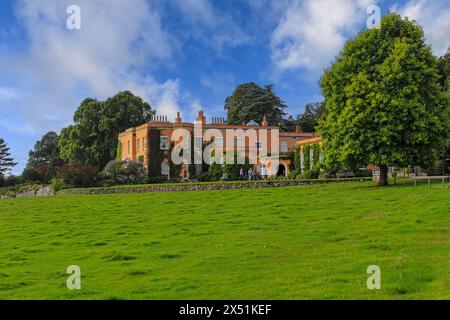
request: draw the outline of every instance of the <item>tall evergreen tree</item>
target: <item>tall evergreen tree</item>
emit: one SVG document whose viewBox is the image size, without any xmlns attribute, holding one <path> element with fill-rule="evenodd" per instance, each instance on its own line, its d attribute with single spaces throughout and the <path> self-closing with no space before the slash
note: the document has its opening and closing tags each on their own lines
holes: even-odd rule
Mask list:
<svg viewBox="0 0 450 320">
<path fill-rule="evenodd" d="M 231 124 L 239 125 L 253 121 L 260 124 L 264 116 L 266 116 L 269 125 L 278 125 L 282 124 L 285 113 L 284 110 L 287 107 L 284 103 L 273 91 L 273 85 L 268 85 L 263 88 L 254 83 L 245 83 L 238 86 L 230 97 L 226 98 L 224 107 L 227 112 L 228 123 Z"/>
<path fill-rule="evenodd" d="M 9 153 L 10 148 L 9 148 L 4 140 L 5 139 L 0 138 L 0 175 L 4 175 L 6 173 L 13 167 L 17 164 L 11 156 L 10 151 Z"/>
</svg>

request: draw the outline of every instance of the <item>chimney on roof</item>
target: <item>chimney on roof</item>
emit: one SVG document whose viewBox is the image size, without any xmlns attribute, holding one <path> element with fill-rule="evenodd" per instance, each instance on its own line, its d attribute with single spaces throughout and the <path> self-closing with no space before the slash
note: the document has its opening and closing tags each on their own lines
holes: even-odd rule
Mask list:
<svg viewBox="0 0 450 320">
<path fill-rule="evenodd" d="M 196 118 L 197 123 L 206 124 L 206 117 L 204 115 L 203 111 L 199 111 L 198 114 L 197 120 Z"/>
<path fill-rule="evenodd" d="M 182 120 L 180 112 L 177 112 L 177 116 L 175 120 L 175 122 L 179 124 L 180 123 L 182 123 Z"/>
<path fill-rule="evenodd" d="M 264 114 L 261 125 L 264 126 L 268 126 L 268 123 L 267 118 Z"/>
<path fill-rule="evenodd" d="M 215 124 L 224 124 L 225 122 L 225 118 L 223 117 L 212 117 L 212 123 Z"/>
<path fill-rule="evenodd" d="M 302 131 L 302 129 L 300 125 L 297 125 L 296 127 L 296 131 L 294 132 L 298 133 L 301 133 Z"/>
</svg>

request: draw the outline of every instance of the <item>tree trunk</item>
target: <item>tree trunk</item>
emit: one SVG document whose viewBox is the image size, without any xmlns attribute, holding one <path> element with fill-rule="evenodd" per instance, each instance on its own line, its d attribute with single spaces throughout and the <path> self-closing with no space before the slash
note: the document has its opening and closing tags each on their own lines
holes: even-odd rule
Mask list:
<svg viewBox="0 0 450 320">
<path fill-rule="evenodd" d="M 388 184 L 388 167 L 386 166 L 380 166 L 380 175 L 379 179 L 378 186 L 387 186 Z"/>
</svg>

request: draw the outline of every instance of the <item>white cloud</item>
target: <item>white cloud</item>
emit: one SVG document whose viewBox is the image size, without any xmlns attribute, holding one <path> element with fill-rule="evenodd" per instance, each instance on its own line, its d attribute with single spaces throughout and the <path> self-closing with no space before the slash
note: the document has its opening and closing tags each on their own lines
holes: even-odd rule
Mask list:
<svg viewBox="0 0 450 320">
<path fill-rule="evenodd" d="M 448 1 L 412 0 L 402 6 L 396 5 L 391 8 L 391 10 L 399 12 L 402 16 L 407 17 L 416 21 L 423 27 L 426 39 L 430 43 L 435 54 L 439 56 L 444 55 L 450 45 L 450 7 Z"/>
<path fill-rule="evenodd" d="M 0 86 L 0 101 L 7 101 L 17 99 L 19 96 L 15 88 L 8 87 L 4 87 Z"/>
<path fill-rule="evenodd" d="M 218 95 L 226 97 L 232 94 L 232 89 L 233 91 L 236 84 L 236 80 L 233 74 L 228 72 L 213 72 L 209 74 L 205 74 L 200 77 L 200 84 L 207 88 L 211 90 Z"/>
<path fill-rule="evenodd" d="M 285 2 L 282 17 L 272 36 L 271 42 L 272 54 L 272 60 L 278 72 L 300 68 L 305 68 L 311 70 L 316 70 L 326 67 L 338 53 L 349 34 L 356 33 L 367 18 L 366 10 L 369 5 L 378 2 L 367 0 L 343 0 L 339 1 L 331 0 L 293 0 Z"/>
<path fill-rule="evenodd" d="M 224 11 L 219 12 L 215 10 L 211 2 L 207 0 L 174 0 L 176 7 L 180 10 L 183 15 L 183 18 L 189 22 L 190 26 L 189 30 L 185 30 L 186 33 L 190 33 L 196 38 L 200 40 L 204 43 L 211 46 L 217 50 L 220 51 L 226 46 L 234 47 L 248 42 L 251 38 L 239 26 L 230 14 Z"/>
<path fill-rule="evenodd" d="M 103 1 L 97 0 L 80 0 L 76 3 L 81 7 L 81 30 L 69 30 L 65 28 L 67 16 L 66 9 L 74 1 L 68 0 L 55 1 L 49 0 L 20 0 L 16 9 L 16 15 L 21 26 L 27 34 L 27 47 L 23 53 L 0 58 L 0 66 L 16 83 L 20 83 L 18 91 L 28 93 L 18 102 L 4 106 L 11 116 L 22 121 L 27 130 L 36 130 L 41 132 L 59 128 L 70 122 L 72 113 L 83 97 L 88 96 L 103 99 L 125 89 L 138 90 L 141 95 L 155 105 L 160 112 L 171 114 L 178 108 L 177 101 L 178 79 L 160 83 L 149 74 L 162 62 L 169 63 L 177 44 L 174 39 L 164 31 L 161 25 L 159 12 L 144 0 L 132 0 L 128 1 L 116 0 Z M 8 92 L 0 90 L 0 97 L 8 97 Z"/>
</svg>

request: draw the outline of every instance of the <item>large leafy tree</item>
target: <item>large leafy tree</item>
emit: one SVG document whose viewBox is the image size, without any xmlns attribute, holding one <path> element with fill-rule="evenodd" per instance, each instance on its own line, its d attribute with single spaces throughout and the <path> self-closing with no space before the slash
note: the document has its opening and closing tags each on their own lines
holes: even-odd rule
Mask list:
<svg viewBox="0 0 450 320">
<path fill-rule="evenodd" d="M 62 159 L 69 161 L 76 161 L 102 169 L 108 162 L 116 158 L 118 139 L 118 134 L 128 128 L 137 126 L 145 123 L 154 112 L 149 104 L 139 97 L 134 95 L 128 91 L 124 91 L 119 93 L 105 101 L 99 101 L 89 98 L 83 101 L 74 114 L 74 125 L 71 125 L 61 131 L 59 142 Z"/>
<path fill-rule="evenodd" d="M 446 54 L 439 59 L 439 67 L 441 78 L 441 84 L 444 89 L 446 92 L 447 99 L 450 99 L 450 47 L 449 47 Z M 448 134 L 447 150 L 444 156 L 444 161 L 447 161 L 447 167 L 449 166 L 450 152 L 450 134 Z M 450 119 L 450 109 L 449 112 L 448 116 Z"/>
<path fill-rule="evenodd" d="M 59 136 L 54 132 L 48 132 L 38 141 L 36 143 L 33 150 L 29 152 L 29 159 L 22 175 L 23 180 L 40 181 L 46 183 L 50 181 L 54 176 L 55 178 L 58 168 L 63 166 L 64 162 L 60 157 L 60 152 L 58 142 Z"/>
<path fill-rule="evenodd" d="M 420 26 L 407 19 L 403 20 L 398 14 L 390 13 L 382 19 L 380 29 L 365 30 L 354 39 L 347 42 L 343 50 L 334 63 L 323 75 L 321 85 L 326 102 L 327 117 L 320 124 L 319 129 L 324 141 L 326 164 L 329 168 L 346 167 L 353 167 L 370 164 L 379 166 L 381 171 L 380 185 L 387 185 L 387 166 L 405 167 L 410 165 L 425 166 L 432 164 L 439 156 L 445 147 L 449 125 L 448 112 L 449 104 L 439 83 L 437 60 L 424 40 L 424 35 Z"/>
<path fill-rule="evenodd" d="M 265 86 L 263 88 L 254 83 L 239 84 L 231 96 L 226 98 L 224 107 L 227 112 L 228 123 L 238 125 L 254 121 L 259 124 L 266 115 L 269 125 L 278 125 L 282 123 L 285 114 L 283 110 L 287 107 L 281 99 L 274 93 L 272 85 Z"/>
<path fill-rule="evenodd" d="M 13 167 L 17 164 L 11 156 L 10 152 L 10 148 L 9 148 L 4 140 L 5 139 L 0 138 L 0 175 L 4 175 L 6 173 Z"/>
</svg>

